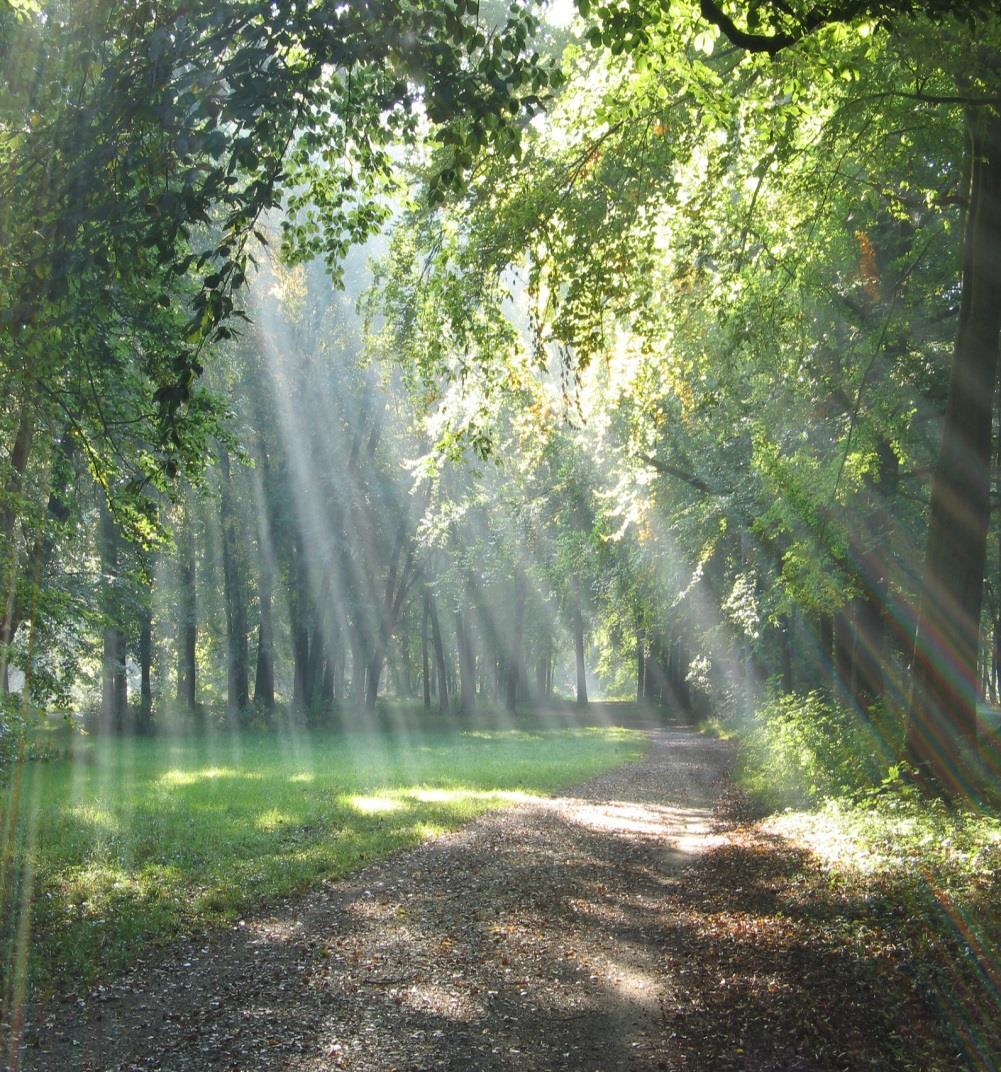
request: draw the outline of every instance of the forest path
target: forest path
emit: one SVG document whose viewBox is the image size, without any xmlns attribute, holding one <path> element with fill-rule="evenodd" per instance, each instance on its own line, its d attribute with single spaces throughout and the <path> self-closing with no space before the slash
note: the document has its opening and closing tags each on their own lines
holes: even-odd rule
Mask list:
<svg viewBox="0 0 1001 1072">
<path fill-rule="evenodd" d="M 41 1010 L 23 1051 L 22 1069 L 43 1070 L 350 1069 L 360 1072 L 421 1070 L 626 1069 L 679 1067 L 664 1048 L 675 974 L 670 964 L 684 954 L 684 922 L 670 894 L 684 879 L 683 868 L 722 837 L 715 830 L 713 808 L 727 782 L 729 746 L 684 728 L 648 727 L 651 749 L 643 760 L 591 780 L 560 798 L 539 798 L 484 817 L 456 832 L 322 888 L 218 935 L 180 944 L 82 1001 Z"/>
</svg>

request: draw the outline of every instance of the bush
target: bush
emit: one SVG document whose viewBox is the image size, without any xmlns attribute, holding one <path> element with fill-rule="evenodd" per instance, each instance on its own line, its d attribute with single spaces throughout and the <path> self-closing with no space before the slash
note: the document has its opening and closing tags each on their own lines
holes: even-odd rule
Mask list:
<svg viewBox="0 0 1001 1072">
<path fill-rule="evenodd" d="M 881 784 L 888 773 L 895 750 L 883 727 L 830 704 L 822 693 L 812 692 L 807 694 L 789 694 L 774 699 L 758 712 L 757 721 L 744 737 L 738 768 L 738 777 L 748 790 L 769 807 L 795 806 L 831 798 L 858 795 Z"/>
<path fill-rule="evenodd" d="M 6 696 L 0 699 L 0 788 L 6 783 L 15 762 L 24 725 L 20 709 L 20 702 L 18 696 Z"/>
</svg>

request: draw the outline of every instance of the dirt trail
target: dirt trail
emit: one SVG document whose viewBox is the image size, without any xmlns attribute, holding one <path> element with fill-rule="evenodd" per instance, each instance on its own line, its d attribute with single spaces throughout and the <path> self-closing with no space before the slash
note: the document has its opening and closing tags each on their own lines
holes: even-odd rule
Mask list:
<svg viewBox="0 0 1001 1072">
<path fill-rule="evenodd" d="M 681 1067 L 664 1048 L 675 963 L 685 952 L 668 893 L 683 880 L 681 872 L 703 850 L 719 841 L 711 813 L 726 778 L 728 747 L 684 729 L 649 730 L 652 747 L 645 760 L 593 780 L 560 799 L 538 799 L 483 818 L 457 832 L 370 868 L 197 944 L 184 943 L 84 999 L 39 1010 L 28 1032 L 21 1068 L 33 1072 L 84 1070 L 349 1069 L 364 1072 L 427 1070 L 628 1069 Z"/>
</svg>

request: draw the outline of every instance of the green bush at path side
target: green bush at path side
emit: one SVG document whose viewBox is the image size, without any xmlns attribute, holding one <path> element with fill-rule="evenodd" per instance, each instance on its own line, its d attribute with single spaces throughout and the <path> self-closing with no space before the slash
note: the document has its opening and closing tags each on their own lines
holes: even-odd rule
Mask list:
<svg viewBox="0 0 1001 1072">
<path fill-rule="evenodd" d="M 736 729 L 740 744 L 736 778 L 767 811 L 864 793 L 880 785 L 887 775 L 900 748 L 903 730 L 883 717 L 868 722 L 830 703 L 820 692 L 777 696 L 762 707 L 751 722 Z"/>
<path fill-rule="evenodd" d="M 593 727 L 566 729 L 283 734 L 257 735 L 222 734 L 214 738 L 80 740 L 72 759 L 26 765 L 19 812 L 19 870 L 30 853 L 35 875 L 28 975 L 41 990 L 79 987 L 121 968 L 147 944 L 226 919 L 323 878 L 335 877 L 524 796 L 555 791 L 639 756 L 646 746 L 642 734 L 623 728 Z M 3 973 L 11 971 L 12 933 L 4 933 Z M 3 929 L 9 928 L 21 906 L 15 905 Z"/>
</svg>

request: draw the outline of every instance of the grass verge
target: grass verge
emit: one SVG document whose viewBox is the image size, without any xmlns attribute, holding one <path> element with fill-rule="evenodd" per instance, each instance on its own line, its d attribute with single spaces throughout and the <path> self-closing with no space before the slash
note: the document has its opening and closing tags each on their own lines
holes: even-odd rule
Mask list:
<svg viewBox="0 0 1001 1072">
<path fill-rule="evenodd" d="M 865 988 L 870 1016 L 870 1035 L 882 1034 L 879 1067 L 995 1070 L 1001 1067 L 1001 817 L 994 806 L 950 805 L 921 798 L 905 784 L 893 762 L 899 748 L 900 727 L 858 722 L 815 696 L 782 698 L 763 711 L 761 719 L 742 733 L 737 777 L 759 813 L 771 811 L 769 818 L 746 829 L 755 851 L 744 853 L 749 861 L 786 860 L 760 887 L 783 918 L 802 917 L 796 939 L 801 949 L 816 947 L 866 967 Z M 846 1027 L 832 1034 L 832 1061 L 842 1060 Z M 799 1016 L 808 1016 L 813 994 L 800 997 Z M 842 1001 L 854 1002 L 857 995 L 843 994 Z M 825 1012 L 819 1007 L 814 1017 L 821 1022 Z"/>
</svg>

